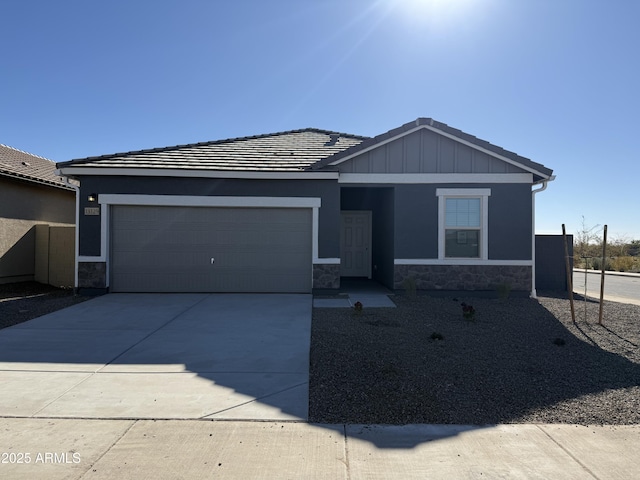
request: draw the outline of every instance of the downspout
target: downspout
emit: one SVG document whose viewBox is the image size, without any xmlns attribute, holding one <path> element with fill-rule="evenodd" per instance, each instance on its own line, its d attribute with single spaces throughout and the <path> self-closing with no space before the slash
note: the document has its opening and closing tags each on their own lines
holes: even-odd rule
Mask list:
<svg viewBox="0 0 640 480">
<path fill-rule="evenodd" d="M 536 285 L 536 247 L 535 224 L 535 194 L 546 190 L 549 181 L 553 181 L 556 177 L 552 175 L 547 179 L 542 181 L 542 186 L 536 190 L 532 190 L 532 256 L 532 260 L 531 291 L 530 296 L 535 299 L 537 298 Z"/>
<path fill-rule="evenodd" d="M 66 185 L 74 189 L 75 193 L 76 200 L 75 219 L 75 245 L 74 280 L 74 293 L 78 293 L 78 270 L 79 248 L 79 215 L 80 201 L 79 186 L 71 183 L 70 182 L 68 177 L 62 174 L 59 169 L 54 172 L 57 176 L 61 176 Z"/>
</svg>

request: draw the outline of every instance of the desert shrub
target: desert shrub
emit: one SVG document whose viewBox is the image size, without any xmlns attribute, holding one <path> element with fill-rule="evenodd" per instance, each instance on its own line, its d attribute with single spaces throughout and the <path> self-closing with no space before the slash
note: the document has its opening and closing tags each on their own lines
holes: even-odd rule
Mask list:
<svg viewBox="0 0 640 480">
<path fill-rule="evenodd" d="M 612 262 L 612 266 L 614 270 L 622 272 L 627 272 L 634 269 L 634 261 L 633 257 L 627 256 L 623 256 L 621 257 L 616 257 Z"/>
<path fill-rule="evenodd" d="M 602 266 L 602 259 L 596 257 L 591 260 L 591 268 L 595 270 L 601 270 Z M 605 270 L 614 270 L 614 267 L 611 258 L 607 257 L 605 261 Z"/>
</svg>

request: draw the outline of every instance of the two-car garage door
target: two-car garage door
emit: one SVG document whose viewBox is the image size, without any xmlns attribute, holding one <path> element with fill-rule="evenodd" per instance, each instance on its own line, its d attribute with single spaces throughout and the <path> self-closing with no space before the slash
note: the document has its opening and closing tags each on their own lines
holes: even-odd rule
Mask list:
<svg viewBox="0 0 640 480">
<path fill-rule="evenodd" d="M 246 208 L 113 205 L 111 211 L 110 290 L 114 292 L 311 292 L 312 247 L 312 210 L 308 208 Z"/>
</svg>

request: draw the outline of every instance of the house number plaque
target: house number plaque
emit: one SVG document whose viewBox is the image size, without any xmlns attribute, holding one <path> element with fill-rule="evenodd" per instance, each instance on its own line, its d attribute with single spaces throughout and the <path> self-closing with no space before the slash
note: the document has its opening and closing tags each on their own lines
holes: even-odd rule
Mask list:
<svg viewBox="0 0 640 480">
<path fill-rule="evenodd" d="M 84 210 L 84 215 L 92 216 L 96 216 L 100 215 L 100 208 L 98 207 L 85 207 Z"/>
</svg>

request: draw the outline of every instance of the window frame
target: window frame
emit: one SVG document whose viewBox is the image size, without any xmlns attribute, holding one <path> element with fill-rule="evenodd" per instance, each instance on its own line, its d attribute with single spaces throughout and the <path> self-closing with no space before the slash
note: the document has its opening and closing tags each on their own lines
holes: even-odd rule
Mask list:
<svg viewBox="0 0 640 480">
<path fill-rule="evenodd" d="M 488 199 L 491 194 L 491 188 L 439 188 L 435 190 L 438 198 L 438 259 L 445 261 L 449 260 L 462 261 L 469 261 L 488 260 Z M 467 230 L 480 230 L 479 237 L 479 257 L 446 257 L 446 202 L 447 198 L 480 199 L 480 227 L 472 227 L 450 228 L 448 229 Z"/>
</svg>

